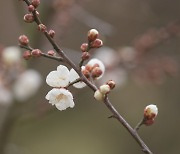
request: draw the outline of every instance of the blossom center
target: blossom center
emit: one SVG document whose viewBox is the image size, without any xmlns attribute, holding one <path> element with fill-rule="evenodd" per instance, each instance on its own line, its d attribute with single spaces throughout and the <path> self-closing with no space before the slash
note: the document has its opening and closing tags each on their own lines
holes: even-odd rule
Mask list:
<svg viewBox="0 0 180 154">
<path fill-rule="evenodd" d="M 58 102 L 64 99 L 64 100 L 68 98 L 63 94 L 58 94 L 60 95 L 57 95 L 56 99 Z"/>
</svg>

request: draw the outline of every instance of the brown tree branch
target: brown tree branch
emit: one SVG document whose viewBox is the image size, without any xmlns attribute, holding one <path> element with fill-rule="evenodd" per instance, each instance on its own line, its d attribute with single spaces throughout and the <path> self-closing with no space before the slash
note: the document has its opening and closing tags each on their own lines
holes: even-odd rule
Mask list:
<svg viewBox="0 0 180 154">
<path fill-rule="evenodd" d="M 52 56 L 42 52 L 41 55 L 41 56 L 51 59 L 55 60 L 59 62 L 62 62 L 64 60 L 60 57 Z M 26 49 L 30 51 L 34 50 L 33 49 L 33 48 L 29 46 L 19 45 L 19 47 Z"/>
<path fill-rule="evenodd" d="M 106 96 L 104 100 L 104 103 L 107 107 L 113 114 L 116 119 L 126 128 L 131 135 L 136 141 L 140 146 L 141 147 L 143 152 L 147 154 L 153 154 L 149 148 L 146 145 L 137 133 L 128 123 L 118 112 L 114 107 L 109 100 L 107 96 Z M 44 34 L 51 44 L 57 53 L 62 57 L 64 61 L 72 67 L 79 75 L 82 81 L 86 83 L 93 91 L 96 91 L 97 89 L 97 87 L 93 84 L 82 74 L 81 69 L 82 68 L 77 67 L 66 55 L 63 51 L 49 35 L 47 31 L 45 31 Z M 36 13 L 36 9 L 34 12 L 33 10 L 33 16 L 34 14 L 35 21 L 38 25 L 42 23 Z M 29 5 L 31 4 L 29 0 L 23 0 L 25 1 L 27 5 Z"/>
</svg>

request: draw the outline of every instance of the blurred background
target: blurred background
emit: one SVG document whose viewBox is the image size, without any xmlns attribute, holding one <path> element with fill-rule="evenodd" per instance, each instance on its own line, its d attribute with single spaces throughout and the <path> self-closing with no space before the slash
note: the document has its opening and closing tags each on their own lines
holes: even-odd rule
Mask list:
<svg viewBox="0 0 180 154">
<path fill-rule="evenodd" d="M 68 55 L 76 64 L 80 59 L 81 54 L 80 47 L 81 43 L 87 42 L 87 31 L 92 28 L 98 29 L 101 35 L 100 37 L 104 43 L 104 47 L 91 52 L 92 56 L 101 59 L 105 64 L 107 68 L 104 78 L 96 83 L 99 85 L 110 79 L 115 80 L 117 84 L 116 88 L 110 95 L 110 99 L 117 109 L 134 128 L 143 116 L 144 107 L 149 104 L 156 104 L 159 109 L 159 114 L 153 125 L 148 127 L 142 126 L 139 131 L 140 136 L 155 154 L 178 154 L 180 151 L 180 138 L 179 105 L 180 97 L 179 93 L 180 89 L 179 71 L 180 31 L 180 1 L 160 0 L 153 1 L 151 0 L 114 0 L 110 1 L 80 0 L 41 0 L 41 4 L 38 10 L 43 23 L 47 25 L 49 29 L 54 29 L 56 33 L 55 39 Z M 4 54 L 16 50 L 16 55 L 20 54 L 17 47 L 18 43 L 18 37 L 23 34 L 27 35 L 30 40 L 30 45 L 34 48 L 38 48 L 45 52 L 53 49 L 43 35 L 37 31 L 37 25 L 24 23 L 23 18 L 24 14 L 28 13 L 27 7 L 23 2 L 7 0 L 5 1 L 0 1 L 0 48 L 1 52 L 0 81 L 0 150 L 5 149 L 5 154 L 47 154 L 51 153 L 56 154 L 120 154 L 138 154 L 142 153 L 138 145 L 125 129 L 116 120 L 106 118 L 112 115 L 103 104 L 94 100 L 93 93 L 87 88 L 81 89 L 69 88 L 74 96 L 74 100 L 76 104 L 74 108 L 63 111 L 59 111 L 45 100 L 45 95 L 52 88 L 46 85 L 45 78 L 50 71 L 55 70 L 59 63 L 50 59 L 40 58 L 34 58 L 28 61 L 16 58 L 16 62 L 11 64 L 4 59 Z M 35 84 L 35 88 L 30 86 Z"/>
</svg>

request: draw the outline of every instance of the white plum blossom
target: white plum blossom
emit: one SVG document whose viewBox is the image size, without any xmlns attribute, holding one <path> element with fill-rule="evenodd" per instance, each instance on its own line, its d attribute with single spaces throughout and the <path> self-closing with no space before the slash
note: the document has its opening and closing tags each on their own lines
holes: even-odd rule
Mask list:
<svg viewBox="0 0 180 154">
<path fill-rule="evenodd" d="M 0 85 L 0 104 L 4 105 L 8 105 L 12 103 L 13 101 L 13 97 L 11 91 L 4 87 L 5 86 Z"/>
<path fill-rule="evenodd" d="M 136 55 L 136 51 L 133 47 L 127 46 L 128 47 L 124 47 L 119 50 L 119 54 L 120 58 L 123 62 L 131 62 L 135 59 Z"/>
<path fill-rule="evenodd" d="M 100 60 L 102 61 L 106 68 L 109 67 L 111 67 L 117 64 L 119 59 L 118 55 L 117 57 L 117 53 L 114 49 L 107 47 L 100 47 L 102 48 L 98 48 L 95 53 L 94 57 L 95 57 Z"/>
<path fill-rule="evenodd" d="M 15 83 L 13 89 L 14 94 L 16 99 L 20 101 L 24 101 L 30 98 L 31 97 L 37 92 L 41 85 L 42 81 L 40 74 L 37 71 L 33 70 L 28 70 L 24 72 L 19 76 L 19 77 Z"/>
<path fill-rule="evenodd" d="M 51 91 L 50 90 L 46 96 L 46 99 L 49 100 L 49 103 L 56 106 L 57 109 L 61 111 L 67 109 L 68 107 L 73 108 L 75 104 L 74 103 L 72 94 L 67 90 L 63 88 L 57 89 L 59 88 L 53 88 Z"/>
<path fill-rule="evenodd" d="M 66 87 L 69 83 L 69 75 L 70 75 L 69 71 L 67 67 L 62 65 L 60 65 L 57 67 L 57 71 L 53 71 L 49 73 L 46 79 L 47 84 L 52 87 Z"/>
<path fill-rule="evenodd" d="M 97 79 L 100 79 L 103 75 L 105 71 L 105 67 L 103 63 L 101 63 L 103 62 L 98 59 L 94 58 L 92 59 L 86 64 L 89 65 L 92 67 L 97 64 L 98 64 L 100 69 L 101 69 L 102 73 Z"/>
<path fill-rule="evenodd" d="M 70 82 L 72 82 L 80 78 L 79 77 L 79 76 L 76 71 L 72 68 L 70 71 L 70 77 L 69 75 Z M 72 85 L 76 88 L 82 88 L 86 86 L 86 84 L 85 83 L 80 81 L 81 82 L 78 82 Z M 82 66 L 82 69 L 84 69 L 84 66 Z"/>
<path fill-rule="evenodd" d="M 21 52 L 19 48 L 15 46 L 9 46 L 11 47 L 7 47 L 3 49 L 2 54 L 2 58 L 5 64 L 10 65 L 16 64 L 17 63 L 21 61 Z"/>
</svg>

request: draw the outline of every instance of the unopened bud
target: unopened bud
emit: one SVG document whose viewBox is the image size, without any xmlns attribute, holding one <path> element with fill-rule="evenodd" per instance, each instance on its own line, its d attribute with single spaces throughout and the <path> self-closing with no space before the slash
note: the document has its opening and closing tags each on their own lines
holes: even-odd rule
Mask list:
<svg viewBox="0 0 180 154">
<path fill-rule="evenodd" d="M 49 30 L 48 34 L 49 34 L 51 38 L 54 38 L 55 35 L 55 31 L 53 30 Z"/>
<path fill-rule="evenodd" d="M 56 53 L 52 50 L 50 50 L 46 53 L 49 55 L 54 56 L 55 54 Z"/>
<path fill-rule="evenodd" d="M 157 116 L 158 112 L 158 109 L 156 105 L 151 104 L 151 105 L 146 106 L 146 108 L 144 110 L 144 117 L 147 119 L 153 119 Z"/>
<path fill-rule="evenodd" d="M 32 0 L 32 5 L 36 8 L 39 6 L 40 2 L 40 0 Z"/>
<path fill-rule="evenodd" d="M 94 40 L 91 44 L 91 47 L 94 48 L 99 48 L 103 46 L 103 41 L 99 39 Z"/>
<path fill-rule="evenodd" d="M 86 60 L 90 58 L 90 54 L 87 52 L 83 52 L 82 54 L 82 58 L 81 56 L 82 60 Z"/>
<path fill-rule="evenodd" d="M 102 85 L 101 85 L 99 89 L 102 94 L 106 94 L 110 92 L 110 86 L 106 84 Z"/>
<path fill-rule="evenodd" d="M 91 42 L 97 39 L 97 38 L 99 34 L 99 33 L 96 29 L 92 29 L 88 31 L 88 40 Z"/>
<path fill-rule="evenodd" d="M 96 78 L 102 75 L 103 72 L 102 71 L 100 68 L 101 67 L 95 67 L 92 71 L 91 73 L 93 78 Z"/>
<path fill-rule="evenodd" d="M 36 57 L 40 57 L 42 52 L 40 51 L 42 50 L 37 49 L 33 49 L 31 53 L 32 56 Z"/>
<path fill-rule="evenodd" d="M 110 89 L 114 89 L 116 84 L 115 83 L 113 80 L 110 80 L 105 84 L 109 85 Z"/>
<path fill-rule="evenodd" d="M 96 90 L 94 94 L 94 98 L 99 101 L 103 101 L 104 97 L 104 95 L 99 91 L 101 90 Z"/>
<path fill-rule="evenodd" d="M 88 44 L 87 43 L 83 43 L 80 48 L 82 52 L 86 52 L 88 48 Z"/>
<path fill-rule="evenodd" d="M 29 12 L 33 12 L 35 9 L 36 8 L 32 5 L 30 5 L 29 4 L 28 9 Z"/>
<path fill-rule="evenodd" d="M 85 69 L 89 71 L 90 73 L 92 71 L 93 67 L 90 65 L 86 64 L 85 67 Z"/>
<path fill-rule="evenodd" d="M 34 16 L 31 14 L 26 14 L 24 17 L 24 21 L 28 23 L 32 23 L 34 20 Z"/>
<path fill-rule="evenodd" d="M 27 46 L 29 42 L 29 40 L 27 36 L 26 35 L 22 35 L 20 36 L 19 37 L 19 43 L 22 45 Z"/>
<path fill-rule="evenodd" d="M 38 26 L 38 30 L 42 32 L 45 32 L 46 30 L 46 26 L 43 24 L 39 24 Z"/>
<path fill-rule="evenodd" d="M 90 73 L 87 69 L 83 69 L 82 72 L 85 77 L 88 78 L 90 77 Z"/>
<path fill-rule="evenodd" d="M 31 58 L 31 54 L 30 51 L 25 51 L 23 54 L 23 58 L 26 60 L 30 59 Z"/>
</svg>

